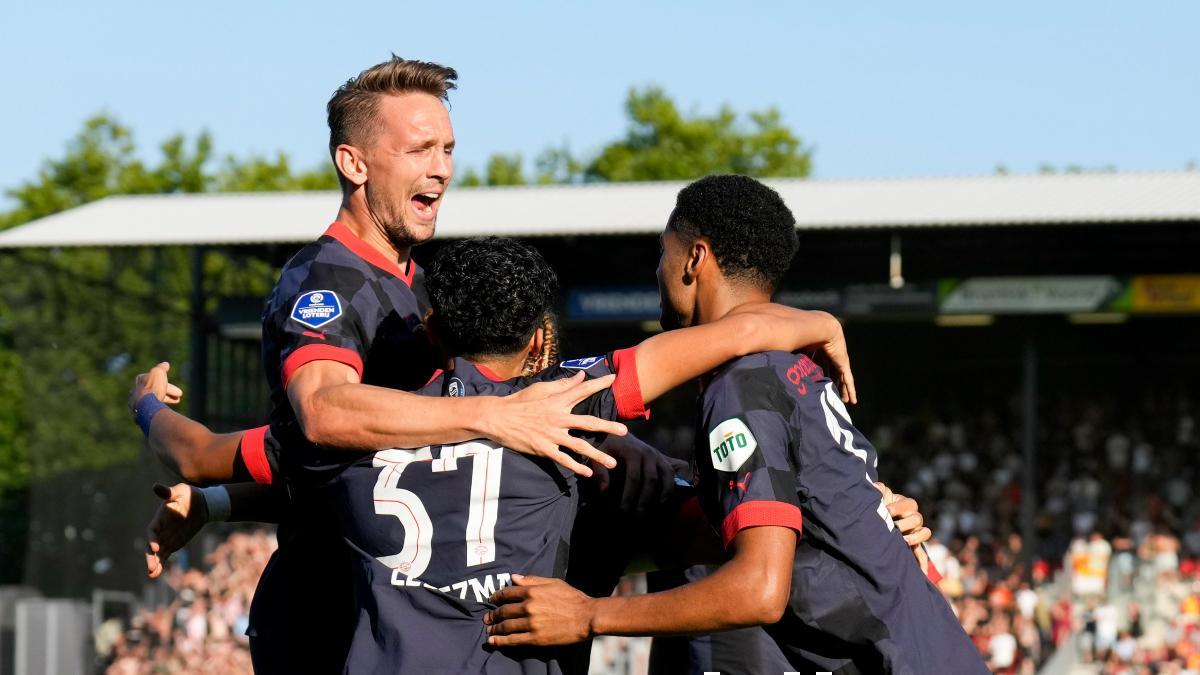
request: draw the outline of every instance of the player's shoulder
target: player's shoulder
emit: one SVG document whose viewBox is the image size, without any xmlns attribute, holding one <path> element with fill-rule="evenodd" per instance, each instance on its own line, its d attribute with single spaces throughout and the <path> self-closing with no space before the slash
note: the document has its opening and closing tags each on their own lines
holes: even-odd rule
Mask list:
<svg viewBox="0 0 1200 675">
<path fill-rule="evenodd" d="M 746 409 L 775 409 L 786 413 L 819 389 L 813 384 L 822 384 L 827 380 L 824 371 L 806 354 L 772 351 L 751 354 L 732 360 L 721 367 L 706 386 L 704 395 L 706 403 L 719 404 L 734 403 Z"/>
<path fill-rule="evenodd" d="M 592 379 L 602 377 L 615 372 L 610 354 L 605 353 L 589 356 L 566 359 L 543 370 L 534 377 L 541 381 L 550 381 L 573 376 L 580 372 L 584 373 L 586 379 Z"/>
</svg>

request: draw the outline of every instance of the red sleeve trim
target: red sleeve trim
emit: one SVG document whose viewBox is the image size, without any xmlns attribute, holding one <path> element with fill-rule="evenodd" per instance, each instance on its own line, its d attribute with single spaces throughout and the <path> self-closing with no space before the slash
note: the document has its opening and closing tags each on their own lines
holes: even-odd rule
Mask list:
<svg viewBox="0 0 1200 675">
<path fill-rule="evenodd" d="M 930 582 L 936 586 L 939 584 L 943 577 L 936 567 L 932 562 L 929 562 L 927 566 L 927 576 Z"/>
<path fill-rule="evenodd" d="M 273 475 L 265 451 L 265 435 L 269 427 L 264 426 L 248 430 L 243 434 L 240 445 L 242 458 L 250 474 L 257 483 L 269 485 L 273 483 Z"/>
<path fill-rule="evenodd" d="M 361 379 L 363 371 L 363 364 L 360 355 L 351 349 L 324 344 L 306 344 L 291 352 L 285 360 L 282 367 L 282 383 L 285 390 L 292 377 L 301 366 L 314 361 L 327 360 L 339 362 L 349 366 L 354 369 Z"/>
<path fill-rule="evenodd" d="M 722 523 L 722 538 L 724 546 L 728 547 L 737 533 L 744 529 L 761 526 L 776 526 L 794 529 L 798 535 L 802 532 L 802 517 L 800 509 L 795 505 L 782 502 L 763 500 L 742 502 L 727 515 Z"/>
<path fill-rule="evenodd" d="M 632 347 L 613 352 L 613 369 L 616 374 L 616 378 L 612 385 L 618 415 L 623 419 L 649 418 L 649 411 L 645 406 L 636 367 L 636 347 Z"/>
</svg>

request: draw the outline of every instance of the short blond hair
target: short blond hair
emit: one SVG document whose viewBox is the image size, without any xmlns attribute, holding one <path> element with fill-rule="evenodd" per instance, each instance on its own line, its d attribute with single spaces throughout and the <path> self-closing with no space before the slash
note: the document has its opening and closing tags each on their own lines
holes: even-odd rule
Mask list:
<svg viewBox="0 0 1200 675">
<path fill-rule="evenodd" d="M 394 54 L 389 60 L 368 68 L 349 80 L 335 91 L 327 105 L 327 116 L 330 133 L 329 150 L 333 157 L 338 146 L 343 144 L 363 146 L 370 142 L 381 127 L 378 111 L 380 96 L 419 92 L 429 94 L 447 102 L 449 92 L 456 88 L 457 72 L 452 68 L 429 62 L 402 59 Z M 339 181 L 345 182 L 339 171 Z"/>
</svg>

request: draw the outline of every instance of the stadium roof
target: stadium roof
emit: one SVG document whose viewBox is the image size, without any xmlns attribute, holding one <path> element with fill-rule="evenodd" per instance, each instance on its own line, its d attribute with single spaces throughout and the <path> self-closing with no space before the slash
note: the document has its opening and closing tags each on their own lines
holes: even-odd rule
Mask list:
<svg viewBox="0 0 1200 675">
<path fill-rule="evenodd" d="M 800 229 L 946 227 L 1187 221 L 1200 222 L 1200 171 L 1151 173 L 1112 173 L 851 180 L 768 180 L 795 212 Z M 335 218 L 339 196 L 333 192 L 115 196 L 0 232 L 0 248 L 26 247 L 294 243 L 312 240 Z M 439 216 L 439 235 L 446 238 L 485 235 L 544 236 L 656 233 L 661 229 L 684 182 L 639 183 L 479 188 L 457 188 L 449 193 Z"/>
</svg>

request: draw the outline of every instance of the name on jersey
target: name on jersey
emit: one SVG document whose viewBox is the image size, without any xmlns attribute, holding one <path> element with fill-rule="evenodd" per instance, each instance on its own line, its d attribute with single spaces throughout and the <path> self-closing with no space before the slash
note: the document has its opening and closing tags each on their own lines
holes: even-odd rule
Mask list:
<svg viewBox="0 0 1200 675">
<path fill-rule="evenodd" d="M 409 578 L 399 569 L 394 569 L 391 576 L 390 582 L 393 586 L 409 588 L 419 587 L 458 596 L 461 600 L 468 600 L 468 593 L 477 602 L 487 602 L 496 591 L 512 584 L 510 573 L 491 574 L 465 580 L 444 586 L 438 587 L 423 582 L 418 579 Z"/>
<path fill-rule="evenodd" d="M 564 361 L 559 365 L 563 368 L 585 370 L 604 360 L 605 356 L 594 356 Z"/>
<path fill-rule="evenodd" d="M 728 472 L 736 472 L 753 454 L 757 446 L 757 441 L 744 422 L 738 418 L 731 418 L 720 423 L 709 433 L 709 442 L 713 465 L 716 470 Z"/>
<path fill-rule="evenodd" d="M 335 292 L 328 290 L 319 290 L 302 294 L 297 300 L 291 313 L 291 318 L 299 323 L 311 328 L 319 328 L 339 318 L 342 313 L 342 307 L 339 299 Z"/>
</svg>

